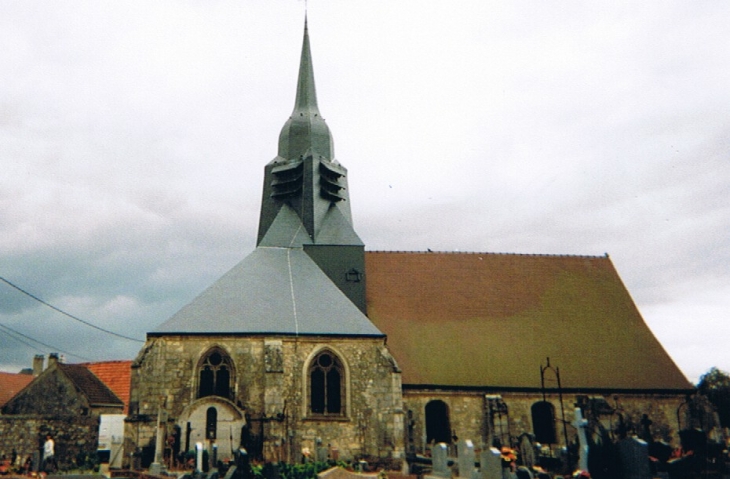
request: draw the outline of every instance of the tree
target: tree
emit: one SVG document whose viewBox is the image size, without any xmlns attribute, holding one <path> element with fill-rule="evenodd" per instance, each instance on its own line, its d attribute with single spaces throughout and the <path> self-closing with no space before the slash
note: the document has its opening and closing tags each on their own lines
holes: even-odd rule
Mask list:
<svg viewBox="0 0 730 479">
<path fill-rule="evenodd" d="M 717 410 L 722 427 L 730 427 L 730 374 L 720 370 L 713 366 L 708 372 L 701 376 L 698 385 L 698 392 L 707 397 Z"/>
</svg>

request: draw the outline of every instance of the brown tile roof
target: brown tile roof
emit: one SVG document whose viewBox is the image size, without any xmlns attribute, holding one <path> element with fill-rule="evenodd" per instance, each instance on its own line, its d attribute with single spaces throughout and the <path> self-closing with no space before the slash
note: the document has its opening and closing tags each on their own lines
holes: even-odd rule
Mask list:
<svg viewBox="0 0 730 479">
<path fill-rule="evenodd" d="M 33 375 L 27 374 L 19 374 L 0 372 L 0 407 L 4 406 L 5 404 L 21 390 L 25 387 L 34 379 Z"/>
<path fill-rule="evenodd" d="M 102 381 L 83 365 L 79 364 L 64 364 L 58 363 L 58 368 L 65 373 L 67 377 L 71 380 L 81 393 L 85 395 L 91 406 L 97 406 L 116 405 L 123 406 L 122 401 Z"/>
<path fill-rule="evenodd" d="M 124 413 L 128 413 L 131 383 L 131 360 L 120 360 L 118 361 L 95 362 L 82 364 L 104 383 L 124 404 Z"/>
<path fill-rule="evenodd" d="M 541 388 L 540 368 L 549 356 L 552 367 L 558 367 L 563 388 L 626 390 L 685 390 L 693 388 L 648 328 L 608 257 L 525 255 L 468 253 L 430 253 L 366 252 L 368 315 L 375 325 L 388 336 L 388 344 L 402 371 L 403 385 L 463 387 Z M 546 387 L 555 386 L 554 382 L 546 382 Z"/>
</svg>

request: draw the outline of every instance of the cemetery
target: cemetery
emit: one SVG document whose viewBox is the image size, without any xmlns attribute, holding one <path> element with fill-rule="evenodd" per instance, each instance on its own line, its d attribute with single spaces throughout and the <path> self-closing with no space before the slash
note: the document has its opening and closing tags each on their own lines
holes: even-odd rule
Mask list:
<svg viewBox="0 0 730 479">
<path fill-rule="evenodd" d="M 409 456 L 402 464 L 371 464 L 363 460 L 346 462 L 335 459 L 336 453 L 332 448 L 320 445 L 314 451 L 304 450 L 298 464 L 278 463 L 261 463 L 251 460 L 244 448 L 238 449 L 232 461 L 218 461 L 206 451 L 201 443 L 196 444 L 194 458 L 182 471 L 167 471 L 164 458 L 159 458 L 144 475 L 166 477 L 173 476 L 186 479 L 360 479 L 410 478 L 415 479 L 546 479 L 569 478 L 620 479 L 672 479 L 713 478 L 722 479 L 730 477 L 730 471 L 725 444 L 713 443 L 702 429 L 683 430 L 682 435 L 682 448 L 676 449 L 661 441 L 645 441 L 635 433 L 618 430 L 615 440 L 609 432 L 584 418 L 580 408 L 575 408 L 572 428 L 576 434 L 570 448 L 559 448 L 555 454 L 548 452 L 530 435 L 524 435 L 514 441 L 514 446 L 476 446 L 470 439 L 462 439 L 455 445 L 443 443 L 432 444 L 428 455 Z M 111 477 L 139 477 L 140 471 L 113 471 Z M 645 423 L 643 434 L 650 433 L 650 425 Z"/>
</svg>

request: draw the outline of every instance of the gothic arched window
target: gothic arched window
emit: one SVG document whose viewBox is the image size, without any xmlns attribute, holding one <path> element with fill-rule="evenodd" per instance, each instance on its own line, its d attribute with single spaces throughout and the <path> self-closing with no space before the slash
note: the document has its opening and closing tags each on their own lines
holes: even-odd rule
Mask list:
<svg viewBox="0 0 730 479">
<path fill-rule="evenodd" d="M 335 354 L 326 350 L 317 355 L 310 364 L 309 371 L 309 397 L 310 401 L 309 408 L 311 414 L 318 415 L 340 416 L 344 415 L 345 381 L 344 369 L 340 360 Z"/>
<path fill-rule="evenodd" d="M 198 397 L 219 396 L 226 398 L 231 399 L 233 376 L 232 363 L 229 356 L 224 351 L 219 348 L 213 348 L 202 358 L 199 368 L 199 378 Z"/>
</svg>

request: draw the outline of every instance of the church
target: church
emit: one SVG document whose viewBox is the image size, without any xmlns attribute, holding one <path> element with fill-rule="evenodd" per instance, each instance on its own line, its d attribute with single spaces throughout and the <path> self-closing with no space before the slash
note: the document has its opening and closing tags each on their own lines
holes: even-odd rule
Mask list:
<svg viewBox="0 0 730 479">
<path fill-rule="evenodd" d="M 609 257 L 464 253 L 366 251 L 352 223 L 347 169 L 335 157 L 332 133 L 319 112 L 306 20 L 294 109 L 280 132 L 277 156 L 265 166 L 256 249 L 183 308 L 152 331 L 132 365 L 130 409 L 125 426 L 126 453 L 153 450 L 160 429 L 172 456 L 193 449 L 198 442 L 222 461 L 242 446 L 257 460 L 299 462 L 308 452 L 342 460 L 401 461 L 407 456 L 426 453 L 431 443 L 470 439 L 476 444 L 514 445 L 525 434 L 550 447 L 573 443 L 576 431 L 568 427 L 578 406 L 611 431 L 619 426 L 636 431 L 651 420 L 653 436 L 672 443 L 683 426 L 680 412 L 693 388 L 645 324 Z"/>
</svg>

